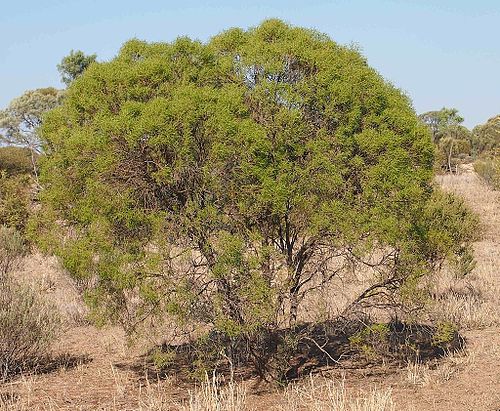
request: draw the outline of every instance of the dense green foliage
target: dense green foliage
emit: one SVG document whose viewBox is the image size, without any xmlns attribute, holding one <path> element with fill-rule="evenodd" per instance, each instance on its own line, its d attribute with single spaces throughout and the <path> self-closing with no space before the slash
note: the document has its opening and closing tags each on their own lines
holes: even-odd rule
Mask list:
<svg viewBox="0 0 500 411">
<path fill-rule="evenodd" d="M 96 61 L 96 54 L 87 55 L 83 52 L 79 50 L 71 50 L 69 55 L 64 57 L 61 61 L 57 66 L 60 73 L 62 82 L 68 86 L 78 77 L 86 70 L 89 65 Z"/>
<path fill-rule="evenodd" d="M 382 79 L 356 50 L 340 46 L 322 34 L 271 20 L 247 31 L 233 28 L 213 38 L 207 45 L 183 37 L 172 43 L 146 43 L 134 40 L 125 44 L 116 58 L 108 63 L 93 63 L 69 88 L 63 105 L 50 112 L 42 128 L 46 154 L 43 163 L 41 200 L 44 208 L 33 225 L 39 234 L 40 244 L 55 251 L 72 274 L 88 281 L 87 300 L 94 309 L 95 319 L 119 320 L 131 326 L 151 316 L 174 316 L 184 324 L 189 320 L 208 325 L 230 336 L 263 328 L 296 323 L 301 302 L 309 290 L 329 285 L 333 279 L 367 265 L 375 267 L 370 288 L 353 301 L 358 305 L 370 300 L 396 308 L 413 300 L 422 278 L 437 269 L 444 258 L 459 258 L 467 249 L 476 223 L 462 203 L 436 192 L 432 184 L 434 151 L 428 130 L 417 118 L 407 97 Z M 460 222 L 449 216 L 460 215 Z"/>
</svg>

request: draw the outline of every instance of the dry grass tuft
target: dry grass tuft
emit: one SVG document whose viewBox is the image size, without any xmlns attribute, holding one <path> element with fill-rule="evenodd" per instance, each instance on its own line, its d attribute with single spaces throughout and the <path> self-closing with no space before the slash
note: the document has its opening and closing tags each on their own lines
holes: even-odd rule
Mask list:
<svg viewBox="0 0 500 411">
<path fill-rule="evenodd" d="M 406 380 L 412 385 L 416 385 L 423 386 L 428 385 L 431 381 L 431 376 L 429 371 L 429 367 L 427 364 L 423 364 L 417 361 L 413 362 L 408 362 L 406 372 L 407 370 Z"/>
<path fill-rule="evenodd" d="M 301 410 L 322 411 L 395 411 L 395 405 L 392 399 L 392 394 L 390 389 L 381 389 L 374 387 L 370 391 L 353 396 L 347 392 L 344 378 L 339 381 L 324 379 L 319 381 L 311 376 L 308 382 L 291 386 L 287 388 L 285 404 L 281 406 L 280 410 L 285 411 L 297 411 Z"/>
<path fill-rule="evenodd" d="M 180 408 L 184 411 L 244 411 L 249 409 L 247 402 L 247 392 L 243 385 L 236 384 L 231 379 L 227 385 L 223 385 L 221 381 L 214 372 L 210 378 L 207 373 L 205 380 L 199 389 L 190 393 L 189 402 Z"/>
</svg>

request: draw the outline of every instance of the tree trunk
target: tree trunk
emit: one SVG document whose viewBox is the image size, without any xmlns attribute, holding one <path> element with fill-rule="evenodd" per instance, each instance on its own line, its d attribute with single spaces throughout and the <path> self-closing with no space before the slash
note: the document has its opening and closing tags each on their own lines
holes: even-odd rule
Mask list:
<svg viewBox="0 0 500 411">
<path fill-rule="evenodd" d="M 298 309 L 299 302 L 298 293 L 298 289 L 297 291 L 291 290 L 290 293 L 290 311 L 289 326 L 291 327 L 295 325 L 297 321 Z"/>
<path fill-rule="evenodd" d="M 448 156 L 448 171 L 452 173 L 453 175 L 453 169 L 451 163 L 451 159 L 452 155 L 453 145 L 454 141 L 452 140 L 451 142 L 449 151 Z"/>
<path fill-rule="evenodd" d="M 33 170 L 34 178 L 37 188 L 38 189 L 42 188 L 41 187 L 39 181 L 38 169 L 36 164 L 35 151 L 36 151 L 31 145 L 29 148 L 31 157 L 31 161 Z"/>
</svg>

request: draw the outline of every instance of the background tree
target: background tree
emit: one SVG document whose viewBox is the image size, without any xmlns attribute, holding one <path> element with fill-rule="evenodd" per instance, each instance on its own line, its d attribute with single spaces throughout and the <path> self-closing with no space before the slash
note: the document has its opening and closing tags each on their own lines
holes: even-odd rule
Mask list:
<svg viewBox="0 0 500 411">
<path fill-rule="evenodd" d="M 42 124 L 43 116 L 49 111 L 61 103 L 63 95 L 61 91 L 54 88 L 44 88 L 27 91 L 21 96 L 12 100 L 8 107 L 4 110 L 0 110 L 0 130 L 3 132 L 0 135 L 0 142 L 29 149 L 35 179 L 38 180 L 38 175 L 36 163 L 36 157 L 41 153 L 41 145 L 39 133 L 39 128 Z"/>
<path fill-rule="evenodd" d="M 251 30 L 232 29 L 213 38 L 207 45 L 183 37 L 172 43 L 149 44 L 134 40 L 125 44 L 114 61 L 90 65 L 80 80 L 70 85 L 64 104 L 51 112 L 42 128 L 47 154 L 43 161 L 43 211 L 36 222 L 41 245 L 53 246 L 71 274 L 88 280 L 87 299 L 97 319 L 120 321 L 132 327 L 151 317 L 181 319 L 180 324 L 201 325 L 229 336 L 248 335 L 298 323 L 301 303 L 309 291 L 329 285 L 338 275 L 351 275 L 361 267 L 373 267 L 371 285 L 352 301 L 357 307 L 370 300 L 395 310 L 403 307 L 419 289 L 420 280 L 438 268 L 443 259 L 461 255 L 469 243 L 475 222 L 461 203 L 448 196 L 437 201 L 433 178 L 433 148 L 427 128 L 417 118 L 407 97 L 382 79 L 355 50 L 340 46 L 322 34 L 271 20 Z M 462 215 L 460 225 L 448 216 L 451 212 Z"/>
<path fill-rule="evenodd" d="M 459 114 L 457 109 L 442 108 L 441 110 L 428 112 L 418 116 L 430 129 L 432 133 L 433 141 L 437 148 L 438 154 L 437 159 L 439 166 L 451 172 L 456 169 L 458 162 L 463 158 L 471 154 L 471 134 L 469 130 L 462 125 L 464 120 Z"/>
<path fill-rule="evenodd" d="M 484 125 L 480 125 L 474 128 L 472 135 L 472 145 L 474 153 L 478 158 L 474 164 L 474 168 L 481 178 L 495 189 L 500 189 L 500 115 L 488 120 Z"/>
<path fill-rule="evenodd" d="M 62 59 L 60 63 L 57 67 L 61 75 L 61 80 L 68 86 L 78 77 L 85 71 L 90 64 L 96 61 L 97 54 L 87 55 L 83 52 L 79 50 L 71 50 L 70 54 Z"/>
<path fill-rule="evenodd" d="M 476 126 L 473 130 L 472 135 L 472 147 L 475 155 L 485 155 L 497 153 L 497 155 L 500 155 L 500 114 L 488 120 L 485 124 Z"/>
<path fill-rule="evenodd" d="M 424 123 L 428 125 L 432 132 L 433 140 L 434 143 L 439 143 L 440 139 L 452 133 L 463 123 L 464 119 L 459 114 L 457 109 L 453 108 L 443 108 L 438 111 L 431 111 L 420 115 L 419 117 Z"/>
</svg>

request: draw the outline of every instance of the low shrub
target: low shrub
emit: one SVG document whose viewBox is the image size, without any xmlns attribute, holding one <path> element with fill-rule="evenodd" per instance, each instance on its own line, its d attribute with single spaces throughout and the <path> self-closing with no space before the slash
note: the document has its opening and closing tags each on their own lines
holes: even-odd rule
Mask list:
<svg viewBox="0 0 500 411">
<path fill-rule="evenodd" d="M 0 283 L 4 280 L 12 270 L 20 256 L 24 253 L 25 249 L 22 237 L 18 231 L 13 228 L 0 225 Z"/>
<path fill-rule="evenodd" d="M 0 289 L 0 328 L 1 332 L 0 343 L 0 380 L 5 380 L 28 368 L 35 368 L 37 363 L 47 358 L 49 348 L 59 328 L 59 320 L 56 310 L 39 296 L 36 291 L 25 286 L 21 286 L 15 283 L 10 279 L 4 279 Z"/>
<path fill-rule="evenodd" d="M 10 176 L 5 175 L 0 175 L 0 225 L 4 225 L 15 228 L 23 232 L 27 222 L 30 210 L 31 198 L 31 183 L 29 175 L 25 174 Z"/>
<path fill-rule="evenodd" d="M 474 164 L 474 169 L 479 176 L 489 185 L 495 189 L 500 189 L 500 156 L 494 156 L 494 157 L 477 160 Z"/>
<path fill-rule="evenodd" d="M 20 147 L 10 146 L 6 146 L 4 147 L 0 147 L 0 170 L 6 171 L 7 175 L 28 174 L 33 171 L 33 166 L 31 158 L 31 153 L 29 149 Z"/>
<path fill-rule="evenodd" d="M 33 368 L 43 359 L 47 357 L 50 345 L 57 333 L 59 326 L 59 317 L 55 308 L 41 297 L 36 290 L 16 283 L 11 274 L 18 259 L 24 251 L 22 239 L 19 233 L 12 228 L 0 227 L 0 363 L 0 381 L 5 380 L 28 368 Z"/>
</svg>

